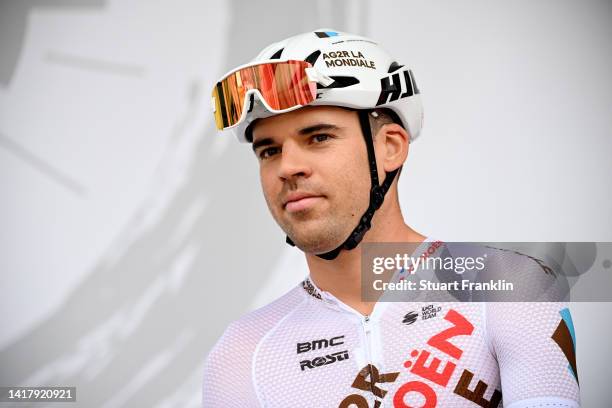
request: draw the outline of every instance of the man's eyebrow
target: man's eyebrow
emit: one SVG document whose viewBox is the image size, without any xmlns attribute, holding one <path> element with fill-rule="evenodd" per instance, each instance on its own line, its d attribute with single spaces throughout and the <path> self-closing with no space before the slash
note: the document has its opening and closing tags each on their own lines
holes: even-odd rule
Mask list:
<svg viewBox="0 0 612 408">
<path fill-rule="evenodd" d="M 252 144 L 252 148 L 254 152 L 260 147 L 263 146 L 265 146 L 273 144 L 275 142 L 272 140 L 273 139 L 268 137 L 257 141 L 254 141 Z"/>
<path fill-rule="evenodd" d="M 341 129 L 337 126 L 332 124 L 323 123 L 319 123 L 321 124 L 317 124 L 303 128 L 298 130 L 299 135 L 305 135 L 319 131 L 324 130 L 337 130 Z"/>
<path fill-rule="evenodd" d="M 298 134 L 305 135 L 319 131 L 326 130 L 338 130 L 341 128 L 333 124 L 322 123 L 317 124 L 305 127 L 298 130 Z M 260 147 L 270 145 L 275 143 L 273 139 L 269 137 L 265 137 L 252 143 L 252 148 L 254 152 Z"/>
</svg>

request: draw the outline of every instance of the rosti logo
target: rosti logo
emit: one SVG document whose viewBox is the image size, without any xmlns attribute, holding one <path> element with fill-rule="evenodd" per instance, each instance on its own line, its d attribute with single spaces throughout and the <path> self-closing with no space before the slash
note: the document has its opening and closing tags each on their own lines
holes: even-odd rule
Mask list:
<svg viewBox="0 0 612 408">
<path fill-rule="evenodd" d="M 325 365 L 331 364 L 339 361 L 343 361 L 349 359 L 348 349 L 343 351 L 337 352 L 318 357 L 311 360 L 304 360 L 300 361 L 300 367 L 303 372 L 306 368 L 311 369 Z"/>
<path fill-rule="evenodd" d="M 328 68 L 346 66 L 351 66 L 362 67 L 366 68 L 375 69 L 374 61 L 368 60 L 364 56 L 361 51 L 351 51 L 341 50 L 339 51 L 335 51 L 323 53 L 323 58 Z"/>
<path fill-rule="evenodd" d="M 389 76 L 381 78 L 381 91 L 376 106 L 391 102 L 401 98 L 409 97 L 420 93 L 411 70 L 403 70 L 401 77 L 399 73 L 395 73 Z"/>
<path fill-rule="evenodd" d="M 335 346 L 344 344 L 344 335 L 333 337 L 329 340 L 325 339 L 315 340 L 301 343 L 297 343 L 297 354 L 320 349 L 326 348 L 331 346 Z"/>
<path fill-rule="evenodd" d="M 299 362 L 301 370 L 304 371 L 306 368 L 311 369 L 322 366 L 349 359 L 348 349 L 343 351 L 336 352 L 310 359 L 306 359 Z M 337 346 L 344 344 L 344 335 L 336 336 L 329 339 L 321 339 L 305 342 L 297 343 L 297 354 Z"/>
<path fill-rule="evenodd" d="M 409 398 L 417 398 L 421 401 L 420 406 L 424 408 L 433 408 L 438 406 L 438 395 L 440 388 L 447 389 L 451 378 L 463 354 L 463 350 L 450 340 L 458 336 L 471 336 L 475 328 L 462 314 L 451 308 L 443 318 L 452 325 L 435 334 L 427 341 L 427 345 L 446 355 L 444 359 L 434 357 L 431 352 L 425 349 L 419 350 L 411 350 L 410 357 L 403 365 L 412 376 L 396 390 L 392 399 L 394 407 L 410 407 L 405 400 Z M 502 395 L 500 391 L 495 389 L 488 401 L 484 396 L 489 386 L 484 381 L 478 380 L 474 388 L 470 389 L 474 375 L 471 371 L 464 369 L 452 392 L 457 395 L 484 408 L 496 408 L 501 401 Z M 395 372 L 380 374 L 375 366 L 369 365 L 360 370 L 351 387 L 361 390 L 370 392 L 377 398 L 374 402 L 374 407 L 381 407 L 384 398 L 388 391 L 381 388 L 376 384 L 383 383 L 393 383 L 401 372 Z M 369 401 L 361 394 L 352 394 L 340 401 L 339 408 L 370 408 Z"/>
</svg>

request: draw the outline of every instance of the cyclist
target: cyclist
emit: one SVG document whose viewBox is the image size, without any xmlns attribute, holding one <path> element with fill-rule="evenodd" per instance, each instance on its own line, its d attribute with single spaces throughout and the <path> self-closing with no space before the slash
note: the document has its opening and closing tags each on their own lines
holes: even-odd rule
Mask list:
<svg viewBox="0 0 612 408">
<path fill-rule="evenodd" d="M 286 241 L 304 252 L 310 272 L 306 279 L 282 297 L 232 323 L 209 354 L 204 368 L 203 407 L 383 407 L 501 407 L 579 407 L 579 393 L 575 359 L 575 338 L 569 310 L 562 303 L 388 302 L 369 301 L 361 297 L 361 254 L 364 242 L 413 242 L 417 253 L 429 253 L 440 244 L 406 225 L 399 204 L 397 182 L 411 143 L 419 136 L 423 117 L 420 91 L 410 68 L 397 62 L 372 39 L 322 28 L 272 44 L 248 64 L 234 69 L 217 83 L 213 91 L 216 127 L 231 131 L 241 141 L 250 143 L 259 163 L 261 184 L 270 213 L 287 235 Z M 513 256 L 513 270 L 541 273 L 541 265 L 528 257 Z"/>
</svg>

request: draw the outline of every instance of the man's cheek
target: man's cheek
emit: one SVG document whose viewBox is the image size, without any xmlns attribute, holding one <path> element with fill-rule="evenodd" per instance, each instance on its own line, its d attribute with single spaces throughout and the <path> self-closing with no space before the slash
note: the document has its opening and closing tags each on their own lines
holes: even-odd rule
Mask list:
<svg viewBox="0 0 612 408">
<path fill-rule="evenodd" d="M 273 215 L 277 212 L 275 208 L 275 206 L 274 197 L 270 191 L 266 189 L 265 185 L 262 185 L 262 187 L 264 198 L 268 207 L 270 211 Z"/>
<path fill-rule="evenodd" d="M 265 197 L 269 204 L 271 204 L 273 199 L 278 196 L 278 193 L 275 193 L 275 188 L 272 182 L 272 180 L 269 176 L 265 174 L 261 174 L 261 184 L 263 193 Z"/>
</svg>

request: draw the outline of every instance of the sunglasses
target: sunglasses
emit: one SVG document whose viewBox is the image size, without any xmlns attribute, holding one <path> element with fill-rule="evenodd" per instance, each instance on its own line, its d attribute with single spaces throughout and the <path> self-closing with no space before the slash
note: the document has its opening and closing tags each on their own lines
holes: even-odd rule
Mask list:
<svg viewBox="0 0 612 408">
<path fill-rule="evenodd" d="M 317 83 L 328 84 L 333 80 L 315 70 L 309 62 L 296 60 L 257 63 L 241 67 L 224 76 L 215 86 L 212 93 L 216 126 L 220 131 L 237 125 L 244 120 L 247 100 L 249 95 L 256 94 L 270 112 L 280 113 L 310 104 L 316 99 L 317 91 Z"/>
</svg>

